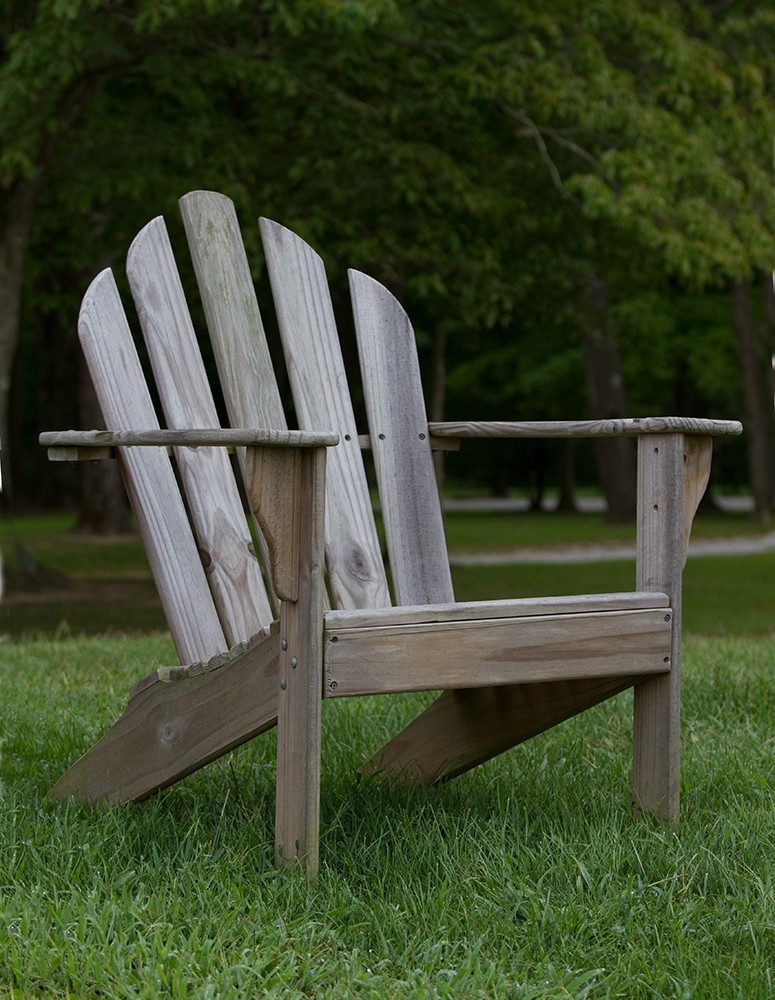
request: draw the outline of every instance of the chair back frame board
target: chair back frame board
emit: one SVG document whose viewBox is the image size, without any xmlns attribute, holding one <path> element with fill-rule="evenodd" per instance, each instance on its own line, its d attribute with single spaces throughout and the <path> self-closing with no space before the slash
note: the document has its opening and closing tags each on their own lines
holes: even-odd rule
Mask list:
<svg viewBox="0 0 775 1000">
<path fill-rule="evenodd" d="M 636 810 L 675 820 L 679 805 L 681 578 L 693 516 L 707 482 L 713 436 L 741 433 L 737 422 L 667 418 L 612 421 L 427 423 L 413 326 L 390 291 L 367 275 L 351 269 L 349 279 L 366 408 L 391 572 L 384 565 L 325 270 L 321 257 L 294 233 L 264 218 L 260 229 L 299 430 L 288 430 L 236 213 L 230 200 L 214 192 L 193 192 L 181 199 L 181 210 L 231 428 L 221 428 L 164 221 L 157 217 L 138 234 L 128 253 L 127 273 L 165 424 L 161 429 L 112 273 L 100 273 L 84 295 L 78 331 L 108 430 L 41 434 L 55 460 L 118 456 L 181 665 L 159 668 L 134 686 L 127 709 L 112 728 L 56 783 L 51 796 L 114 803 L 140 800 L 270 727 L 278 726 L 276 861 L 304 864 L 311 878 L 318 870 L 322 698 L 421 690 L 442 691 L 419 717 L 374 754 L 363 769 L 418 783 L 452 777 L 635 684 L 633 797 Z M 469 437 L 591 437 L 617 434 L 639 438 L 637 573 L 635 592 L 476 603 L 455 603 L 431 447 L 449 447 Z M 246 520 L 228 449 L 234 447 L 252 518 Z"/>
</svg>

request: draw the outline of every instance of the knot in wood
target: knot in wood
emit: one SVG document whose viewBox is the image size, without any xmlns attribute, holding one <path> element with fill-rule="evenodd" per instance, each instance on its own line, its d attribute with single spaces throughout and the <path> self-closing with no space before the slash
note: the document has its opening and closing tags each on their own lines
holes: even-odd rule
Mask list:
<svg viewBox="0 0 775 1000">
<path fill-rule="evenodd" d="M 356 545 L 351 550 L 346 561 L 346 565 L 349 572 L 355 577 L 364 581 L 370 581 L 373 577 L 373 573 L 368 555 L 362 547 Z"/>
<path fill-rule="evenodd" d="M 212 565 L 213 561 L 212 556 L 208 551 L 204 549 L 200 549 L 199 552 L 202 564 L 205 570 L 209 569 Z"/>
<path fill-rule="evenodd" d="M 160 728 L 158 736 L 160 744 L 165 747 L 171 749 L 176 745 L 181 735 L 181 731 L 179 723 L 175 720 L 167 720 Z"/>
</svg>

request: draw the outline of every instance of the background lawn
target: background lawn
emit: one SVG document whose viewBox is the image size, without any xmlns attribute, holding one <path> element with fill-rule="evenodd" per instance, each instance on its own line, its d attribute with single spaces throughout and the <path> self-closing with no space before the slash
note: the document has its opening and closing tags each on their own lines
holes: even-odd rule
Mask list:
<svg viewBox="0 0 775 1000">
<path fill-rule="evenodd" d="M 17 637 L 161 631 L 167 629 L 143 549 L 137 537 L 103 538 L 76 535 L 69 530 L 73 519 L 65 515 L 18 519 L 15 534 L 37 561 L 62 575 L 61 580 L 46 580 L 44 587 L 14 594 L 0 606 L 0 633 Z M 684 598 L 684 623 L 686 630 L 712 634 L 767 633 L 772 629 L 775 604 L 775 551 L 743 556 L 706 556 L 689 559 L 685 575 Z M 522 546 L 551 549 L 571 545 L 607 546 L 634 541 L 634 527 L 606 525 L 600 513 L 575 514 L 448 512 L 445 518 L 450 555 L 518 550 Z M 494 566 L 454 566 L 453 575 L 457 598 L 471 600 L 633 590 L 635 576 L 634 559 L 580 564 L 529 563 Z M 696 518 L 693 538 L 750 537 L 763 533 L 745 514 L 704 514 Z M 2 539 L 6 568 L 13 574 L 18 560 L 6 526 Z"/>
<path fill-rule="evenodd" d="M 775 575 L 769 556 L 696 558 L 687 573 L 682 818 L 676 829 L 632 821 L 629 804 L 631 694 L 620 696 L 444 786 L 411 791 L 357 779 L 357 766 L 427 702 L 427 695 L 353 700 L 325 704 L 321 878 L 313 892 L 297 874 L 273 870 L 274 739 L 269 733 L 144 803 L 107 812 L 47 802 L 46 790 L 122 711 L 130 684 L 156 665 L 175 662 L 167 634 L 63 637 L 78 630 L 63 617 L 58 633 L 0 643 L 0 995 L 19 997 L 204 997 L 769 998 L 775 995 L 775 766 L 775 657 L 770 629 Z M 455 574 L 459 595 L 572 591 L 629 587 L 627 562 L 581 566 L 461 567 Z M 94 542 L 46 532 L 48 552 L 36 548 L 34 525 L 24 528 L 36 553 L 76 576 L 66 551 L 81 552 L 80 576 L 148 585 L 133 542 Z M 110 607 L 104 620 L 115 633 L 130 608 Z"/>
</svg>

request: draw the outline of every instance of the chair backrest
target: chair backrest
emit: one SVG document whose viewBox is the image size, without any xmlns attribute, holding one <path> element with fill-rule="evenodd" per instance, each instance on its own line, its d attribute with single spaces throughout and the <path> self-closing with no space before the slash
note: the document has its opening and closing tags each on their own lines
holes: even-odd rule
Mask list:
<svg viewBox="0 0 775 1000">
<path fill-rule="evenodd" d="M 175 449 L 178 482 L 163 449 L 122 449 L 122 468 L 181 662 L 205 659 L 268 626 L 273 616 L 273 598 L 261 574 L 228 458 L 220 449 Z M 326 555 L 331 603 L 339 609 L 386 607 L 391 601 L 323 261 L 306 243 L 278 224 L 261 219 L 261 232 L 299 428 L 338 432 L 341 443 L 327 454 Z M 396 604 L 451 602 L 453 596 L 413 331 L 404 311 L 385 288 L 361 273 L 349 273 L 367 411 Z M 181 209 L 231 426 L 281 429 L 287 426 L 234 206 L 228 198 L 212 192 L 193 192 L 181 200 Z M 127 271 L 166 424 L 171 428 L 218 427 L 216 410 L 163 220 L 156 219 L 144 228 L 130 248 Z M 113 430 L 152 429 L 158 422 L 112 275 L 104 271 L 86 293 L 78 328 L 107 425 Z"/>
</svg>

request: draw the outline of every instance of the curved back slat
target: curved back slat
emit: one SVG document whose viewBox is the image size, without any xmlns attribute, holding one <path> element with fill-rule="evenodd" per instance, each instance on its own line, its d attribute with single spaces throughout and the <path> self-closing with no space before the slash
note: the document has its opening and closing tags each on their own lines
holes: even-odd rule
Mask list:
<svg viewBox="0 0 775 1000">
<path fill-rule="evenodd" d="M 240 229 L 232 201 L 221 194 L 207 191 L 194 191 L 180 200 L 180 206 L 230 421 L 233 427 L 284 430 L 287 425 Z"/>
<path fill-rule="evenodd" d="M 385 287 L 361 272 L 349 270 L 349 276 L 363 384 L 396 600 L 401 605 L 453 602 L 454 598 L 441 510 L 433 464 L 414 333 L 405 311 Z"/>
<path fill-rule="evenodd" d="M 230 424 L 235 428 L 285 430 L 287 423 L 269 351 L 242 236 L 233 202 L 224 195 L 209 191 L 194 191 L 180 199 L 180 208 L 205 314 Z M 260 527 L 254 517 L 253 522 L 270 599 L 276 604 L 276 597 L 272 594 L 267 547 Z M 244 482 L 246 473 L 246 450 L 238 447 L 237 454 Z"/>
<path fill-rule="evenodd" d="M 227 646 L 169 458 L 164 448 L 121 448 L 119 456 L 129 495 L 167 620 L 181 663 L 185 664 L 207 659 L 224 650 Z M 157 429 L 159 425 L 112 272 L 108 268 L 95 278 L 84 296 L 79 317 L 79 336 L 106 425 L 111 430 Z"/>
<path fill-rule="evenodd" d="M 212 594 L 229 645 L 233 645 L 268 627 L 273 617 L 228 455 L 223 448 L 175 448 L 175 455 L 185 496 Z M 168 428 L 218 428 L 218 417 L 163 218 L 157 218 L 147 225 L 135 239 L 128 254 L 127 272 Z"/>
<path fill-rule="evenodd" d="M 331 298 L 323 264 L 318 254 L 293 232 L 267 219 L 260 219 L 261 233 L 299 426 L 306 430 L 332 430 L 339 434 L 340 444 L 328 452 L 326 504 L 326 560 L 334 605 L 341 609 L 388 607 L 391 602 L 373 514 Z"/>
</svg>

